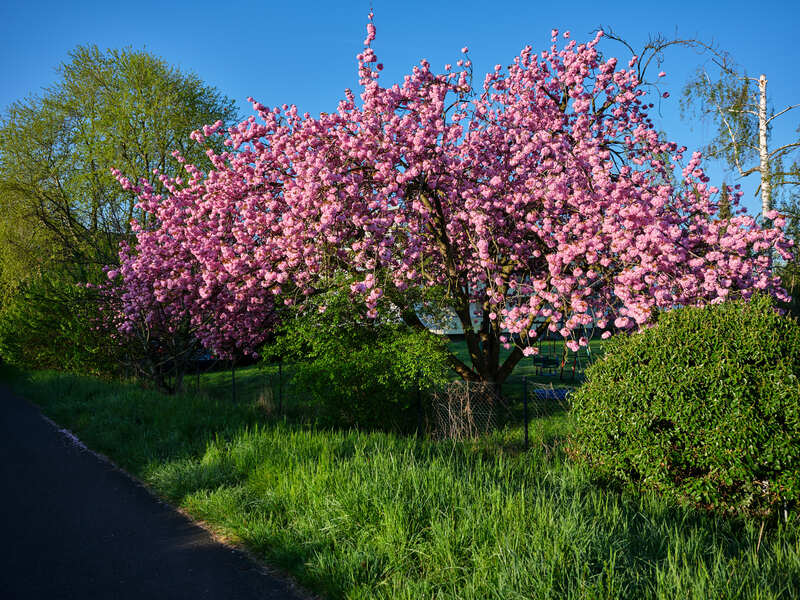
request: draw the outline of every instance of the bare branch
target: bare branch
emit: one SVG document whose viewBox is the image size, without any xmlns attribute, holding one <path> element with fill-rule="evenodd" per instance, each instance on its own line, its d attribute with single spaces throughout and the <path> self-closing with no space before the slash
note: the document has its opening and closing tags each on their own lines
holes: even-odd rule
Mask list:
<svg viewBox="0 0 800 600">
<path fill-rule="evenodd" d="M 769 157 L 771 159 L 775 158 L 778 155 L 782 155 L 787 153 L 793 149 L 800 147 L 800 142 L 793 142 L 795 143 L 786 144 L 770 152 Z"/>
<path fill-rule="evenodd" d="M 736 110 L 732 108 L 727 108 L 727 112 L 734 114 L 750 114 L 758 117 L 758 113 L 756 111 L 746 110 Z"/>
<path fill-rule="evenodd" d="M 696 38 L 679 38 L 669 39 L 665 38 L 661 33 L 651 37 L 638 53 L 624 38 L 614 32 L 613 29 L 600 27 L 603 31 L 606 37 L 623 45 L 634 55 L 639 57 L 637 69 L 637 74 L 640 81 L 646 83 L 645 77 L 648 68 L 654 60 L 660 65 L 663 61 L 664 50 L 674 46 L 694 49 L 699 53 L 710 53 L 715 63 L 725 70 L 729 70 L 728 64 L 731 60 L 727 52 L 720 49 L 714 41 L 706 42 Z"/>
<path fill-rule="evenodd" d="M 786 108 L 767 119 L 767 123 L 771 122 L 774 119 L 791 110 L 795 108 L 800 107 L 800 103 L 797 104 L 788 106 Z"/>
</svg>

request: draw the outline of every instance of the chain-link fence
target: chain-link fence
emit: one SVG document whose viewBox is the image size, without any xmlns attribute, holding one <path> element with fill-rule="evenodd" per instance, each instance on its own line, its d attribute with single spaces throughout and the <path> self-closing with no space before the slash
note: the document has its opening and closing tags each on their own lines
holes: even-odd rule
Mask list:
<svg viewBox="0 0 800 600">
<path fill-rule="evenodd" d="M 528 447 L 531 438 L 529 434 L 549 417 L 567 411 L 570 388 L 564 387 L 562 382 L 537 375 L 515 375 L 501 386 L 492 383 L 458 380 L 433 389 L 418 389 L 401 420 L 404 424 L 401 430 L 440 439 L 463 440 L 496 435 L 516 447 Z M 301 389 L 293 376 L 299 365 L 292 363 L 238 365 L 219 360 L 199 360 L 193 362 L 183 381 L 183 391 L 233 402 L 254 404 L 269 418 L 287 418 L 296 422 L 313 423 L 328 415 L 308 390 Z"/>
<path fill-rule="evenodd" d="M 585 369 L 596 359 L 597 350 L 593 353 L 591 345 L 581 347 L 575 352 L 569 351 L 562 339 L 542 339 L 536 345 L 537 354 L 530 359 L 525 370 L 527 375 L 541 379 L 548 379 L 554 382 L 581 382 L 584 378 Z"/>
<path fill-rule="evenodd" d="M 433 421 L 430 433 L 436 438 L 453 439 L 474 438 L 495 430 L 499 423 L 507 420 L 509 409 L 506 401 L 498 391 L 497 386 L 486 382 L 455 381 L 434 390 L 431 396 L 431 402 Z"/>
<path fill-rule="evenodd" d="M 428 424 L 428 434 L 437 439 L 471 439 L 504 431 L 506 438 L 528 448 L 530 441 L 530 429 L 538 420 L 567 411 L 570 388 L 558 387 L 521 377 L 521 394 L 502 394 L 503 388 L 496 384 L 485 382 L 455 381 L 430 391 L 430 418 Z"/>
</svg>

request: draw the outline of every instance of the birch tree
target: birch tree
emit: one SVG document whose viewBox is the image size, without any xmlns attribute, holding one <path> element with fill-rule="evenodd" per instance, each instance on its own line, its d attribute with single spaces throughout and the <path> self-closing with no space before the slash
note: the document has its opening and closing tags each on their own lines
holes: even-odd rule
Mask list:
<svg viewBox="0 0 800 600">
<path fill-rule="evenodd" d="M 764 218 L 774 207 L 775 187 L 798 184 L 796 162 L 797 152 L 800 147 L 800 138 L 776 147 L 770 143 L 774 123 L 780 118 L 786 119 L 788 114 L 800 104 L 791 104 L 776 112 L 770 106 L 766 75 L 762 73 L 757 77 L 750 76 L 724 55 L 718 55 L 712 62 L 714 68 L 701 67 L 686 85 L 683 92 L 682 109 L 684 117 L 695 116 L 710 118 L 716 129 L 714 137 L 704 151 L 706 158 L 720 158 L 742 178 L 756 174 L 759 178 L 759 191 L 761 199 L 761 213 Z M 793 166 L 784 169 L 785 164 L 794 162 Z"/>
</svg>

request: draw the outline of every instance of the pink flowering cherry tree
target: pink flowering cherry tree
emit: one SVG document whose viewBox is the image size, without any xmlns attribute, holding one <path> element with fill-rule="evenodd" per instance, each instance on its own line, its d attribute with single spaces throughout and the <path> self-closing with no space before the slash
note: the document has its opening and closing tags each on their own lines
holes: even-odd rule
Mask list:
<svg viewBox="0 0 800 600">
<path fill-rule="evenodd" d="M 251 353 L 275 321 L 276 306 L 310 306 L 309 299 L 336 286 L 372 318 L 390 314 L 421 330 L 419 290 L 435 289 L 442 306 L 458 319 L 465 336 L 471 362 L 450 356 L 451 366 L 462 378 L 502 383 L 524 356 L 536 354 L 536 341 L 549 331 L 562 336 L 573 351 L 587 344 L 586 326 L 609 332 L 648 326 L 658 310 L 749 296 L 756 290 L 784 295 L 771 269 L 773 259 L 789 252 L 780 216 L 773 214 L 772 228 L 762 228 L 741 210 L 730 220 L 716 219 L 718 190 L 709 185 L 697 152 L 684 161 L 684 149 L 660 137 L 649 117 L 634 59 L 622 66 L 597 51 L 603 33 L 581 45 L 553 31 L 551 48 L 538 54 L 527 46 L 508 68 L 498 65 L 475 87 L 468 52 L 436 74 L 425 59 L 398 83 L 381 86 L 381 66 L 373 49 L 375 30 L 371 14 L 363 50 L 358 56 L 360 95 L 348 90 L 334 111 L 313 117 L 287 105 L 270 109 L 253 100 L 255 115 L 225 133 L 218 123 L 192 135 L 198 143 L 220 134 L 228 151 L 208 154 L 214 166 L 208 173 L 186 164 L 187 180 L 164 180 L 165 190 L 139 189 L 142 207 L 154 215 L 155 229 L 139 231 L 137 248 L 122 254 L 122 285 L 129 301 L 123 312 L 134 319 L 136 302 L 176 303 L 173 313 L 196 324 L 200 340 L 216 353 L 232 347 Z M 139 283 L 131 286 L 126 274 L 140 268 L 144 264 Z M 512 351 L 501 360 L 503 345 Z"/>
<path fill-rule="evenodd" d="M 181 190 L 164 176 L 160 181 L 172 194 L 170 203 L 151 203 L 143 199 L 153 195 L 153 188 L 144 181 L 134 187 L 120 172 L 115 172 L 124 187 L 140 193 L 142 208 L 158 218 L 157 227 L 144 229 L 134 221 L 133 226 L 137 241 L 135 249 L 125 242 L 120 245 L 120 267 L 107 270 L 110 283 L 99 288 L 99 298 L 107 307 L 105 319 L 122 334 L 121 341 L 127 348 L 128 361 L 138 374 L 154 382 L 158 388 L 171 392 L 179 391 L 189 362 L 203 347 L 213 351 L 218 358 L 233 358 L 246 354 L 252 354 L 272 328 L 275 313 L 271 295 L 260 300 L 241 292 L 242 284 L 234 280 L 225 268 L 226 261 L 211 270 L 207 262 L 201 265 L 186 237 L 191 231 L 178 225 Z"/>
</svg>

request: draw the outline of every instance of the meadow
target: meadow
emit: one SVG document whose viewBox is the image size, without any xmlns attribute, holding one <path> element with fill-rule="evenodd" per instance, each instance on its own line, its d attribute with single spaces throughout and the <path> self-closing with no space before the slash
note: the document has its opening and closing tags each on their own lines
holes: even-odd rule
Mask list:
<svg viewBox="0 0 800 600">
<path fill-rule="evenodd" d="M 609 489 L 594 481 L 587 469 L 568 458 L 568 439 L 574 426 L 567 412 L 558 409 L 533 421 L 530 451 L 523 451 L 513 426 L 477 440 L 453 442 L 381 432 L 322 428 L 296 419 L 290 409 L 279 416 L 258 390 L 267 374 L 252 366 L 237 372 L 238 399 L 233 403 L 223 372 L 201 375 L 200 391 L 168 396 L 127 384 L 53 372 L 3 372 L 3 378 L 20 394 L 37 403 L 48 416 L 76 433 L 89 447 L 104 454 L 145 483 L 156 494 L 204 522 L 221 537 L 246 547 L 259 559 L 292 575 L 305 587 L 327 598 L 560 598 L 794 598 L 800 594 L 800 535 L 794 525 L 772 524 L 762 531 L 760 521 L 709 516 L 668 502 L 654 494 Z"/>
</svg>

